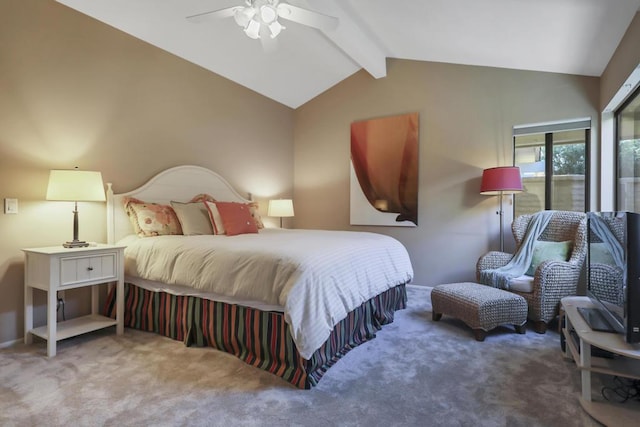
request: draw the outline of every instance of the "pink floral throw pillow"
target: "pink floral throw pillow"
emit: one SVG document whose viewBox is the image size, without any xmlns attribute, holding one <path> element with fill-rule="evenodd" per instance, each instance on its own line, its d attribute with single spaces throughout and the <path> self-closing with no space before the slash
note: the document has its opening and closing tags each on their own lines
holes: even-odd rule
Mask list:
<svg viewBox="0 0 640 427">
<path fill-rule="evenodd" d="M 193 197 L 190 201 L 190 203 L 203 202 L 216 202 L 216 199 L 214 198 L 210 195 L 205 193 L 201 193 Z"/>
<path fill-rule="evenodd" d="M 263 229 L 264 225 L 261 219 L 261 217 L 259 213 L 259 206 L 257 202 L 250 202 L 248 204 L 250 212 L 251 215 L 255 222 L 258 229 Z"/>
<path fill-rule="evenodd" d="M 124 207 L 137 235 L 141 237 L 150 237 L 164 235 L 179 235 L 183 234 L 179 221 L 174 211 L 171 206 L 152 203 L 147 203 L 134 198 L 128 198 L 124 200 Z"/>
</svg>

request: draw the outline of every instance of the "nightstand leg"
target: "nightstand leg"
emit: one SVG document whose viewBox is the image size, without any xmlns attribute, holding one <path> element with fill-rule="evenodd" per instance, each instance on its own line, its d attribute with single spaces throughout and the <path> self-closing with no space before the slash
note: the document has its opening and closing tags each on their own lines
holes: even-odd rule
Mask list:
<svg viewBox="0 0 640 427">
<path fill-rule="evenodd" d="M 117 290 L 116 301 L 117 306 L 116 309 L 116 319 L 117 323 L 116 328 L 117 335 L 122 335 L 124 330 L 124 280 L 120 279 L 117 283 L 117 287 L 116 292 Z"/>
<path fill-rule="evenodd" d="M 48 298 L 48 302 L 47 309 L 48 313 L 47 330 L 48 334 L 47 345 L 47 353 L 48 357 L 52 357 L 56 355 L 56 345 L 57 317 L 57 291 L 47 290 Z"/>
<path fill-rule="evenodd" d="M 98 286 L 93 285 L 91 288 L 91 312 L 93 315 L 100 314 L 99 311 L 99 290 Z"/>
<path fill-rule="evenodd" d="M 25 290 L 24 325 L 24 344 L 32 344 L 32 336 L 30 332 L 33 328 L 33 288 L 25 284 Z"/>
</svg>

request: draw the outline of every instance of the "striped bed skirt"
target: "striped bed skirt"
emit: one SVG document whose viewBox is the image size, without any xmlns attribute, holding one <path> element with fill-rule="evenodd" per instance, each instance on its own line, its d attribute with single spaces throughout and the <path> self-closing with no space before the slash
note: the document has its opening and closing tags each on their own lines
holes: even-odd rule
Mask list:
<svg viewBox="0 0 640 427">
<path fill-rule="evenodd" d="M 179 296 L 164 292 L 151 291 L 125 282 L 125 305 L 124 326 L 159 334 L 183 342 L 187 345 L 208 346 L 234 355 L 248 364 L 280 377 L 301 389 L 308 389 L 317 384 L 326 371 L 351 349 L 375 337 L 377 331 L 385 324 L 393 322 L 395 310 L 406 308 L 407 296 L 404 284 L 392 288 L 367 301 L 350 313 L 336 325 L 327 341 L 307 361 L 299 355 L 284 318 L 284 313 L 267 311 L 190 296 Z M 115 286 L 109 294 L 105 306 L 105 313 L 115 319 Z"/>
</svg>

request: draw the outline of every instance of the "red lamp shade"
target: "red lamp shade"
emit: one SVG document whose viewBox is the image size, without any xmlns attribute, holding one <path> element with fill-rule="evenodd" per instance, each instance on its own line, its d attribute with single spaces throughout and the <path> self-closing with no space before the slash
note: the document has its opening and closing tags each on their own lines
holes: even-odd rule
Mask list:
<svg viewBox="0 0 640 427">
<path fill-rule="evenodd" d="M 480 193 L 486 195 L 493 195 L 517 193 L 523 191 L 521 177 L 519 168 L 514 166 L 507 166 L 503 167 L 496 167 L 483 170 L 481 188 Z"/>
</svg>

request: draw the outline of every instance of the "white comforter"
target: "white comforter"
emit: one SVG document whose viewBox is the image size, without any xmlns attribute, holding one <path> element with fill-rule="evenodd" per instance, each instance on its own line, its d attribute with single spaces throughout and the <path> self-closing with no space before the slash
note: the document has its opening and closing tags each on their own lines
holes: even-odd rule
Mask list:
<svg viewBox="0 0 640 427">
<path fill-rule="evenodd" d="M 300 355 L 307 360 L 326 341 L 335 325 L 351 311 L 367 300 L 396 285 L 409 282 L 413 276 L 412 266 L 406 250 L 397 240 L 384 235 L 362 232 L 301 230 L 264 229 L 258 234 L 246 234 L 235 236 L 168 236 L 128 239 L 125 254 L 125 271 L 127 275 L 174 285 L 181 285 L 243 301 L 258 301 L 264 304 L 281 307 Z"/>
</svg>

